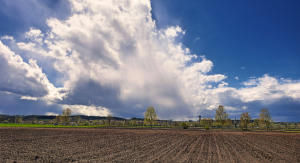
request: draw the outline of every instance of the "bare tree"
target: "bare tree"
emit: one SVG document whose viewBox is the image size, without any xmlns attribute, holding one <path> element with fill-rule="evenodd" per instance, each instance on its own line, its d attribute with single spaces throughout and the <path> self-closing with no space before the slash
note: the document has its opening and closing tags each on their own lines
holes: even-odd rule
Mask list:
<svg viewBox="0 0 300 163">
<path fill-rule="evenodd" d="M 228 118 L 228 114 L 226 112 L 224 108 L 224 106 L 220 105 L 219 106 L 217 110 L 216 109 L 215 119 L 218 124 L 222 127 L 223 127 L 225 123 Z"/>
<path fill-rule="evenodd" d="M 109 115 L 107 115 L 108 126 L 111 126 L 112 116 L 110 113 Z"/>
<path fill-rule="evenodd" d="M 151 107 L 148 107 L 144 115 L 144 123 L 146 124 L 150 124 L 151 126 L 152 127 L 154 123 L 158 118 L 156 113 L 154 107 L 150 106 Z"/>
<path fill-rule="evenodd" d="M 250 122 L 251 118 L 249 114 L 247 113 L 249 112 L 244 112 L 246 113 L 242 113 L 240 119 L 240 125 L 242 129 L 246 129 L 247 130 L 248 129 L 248 125 Z"/>
</svg>

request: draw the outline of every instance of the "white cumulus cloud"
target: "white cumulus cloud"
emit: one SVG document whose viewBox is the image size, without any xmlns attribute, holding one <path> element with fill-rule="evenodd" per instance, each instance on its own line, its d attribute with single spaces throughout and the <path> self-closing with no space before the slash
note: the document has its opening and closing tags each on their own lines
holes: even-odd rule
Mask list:
<svg viewBox="0 0 300 163">
<path fill-rule="evenodd" d="M 67 108 L 71 109 L 72 114 L 75 115 L 79 115 L 96 116 L 107 116 L 112 114 L 107 108 L 99 106 L 95 106 L 91 105 L 92 106 L 80 105 L 63 105 L 64 110 L 65 109 Z"/>
</svg>

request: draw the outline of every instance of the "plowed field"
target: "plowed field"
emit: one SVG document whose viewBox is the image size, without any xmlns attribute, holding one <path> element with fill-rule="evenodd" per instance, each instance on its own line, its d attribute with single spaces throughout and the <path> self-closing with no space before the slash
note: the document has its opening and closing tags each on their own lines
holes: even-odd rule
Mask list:
<svg viewBox="0 0 300 163">
<path fill-rule="evenodd" d="M 80 162 L 300 162 L 300 134 L 290 134 L 270 132 L 224 132 L 177 130 L 146 130 L 124 129 L 71 129 L 13 128 L 0 128 L 0 162 Z"/>
</svg>

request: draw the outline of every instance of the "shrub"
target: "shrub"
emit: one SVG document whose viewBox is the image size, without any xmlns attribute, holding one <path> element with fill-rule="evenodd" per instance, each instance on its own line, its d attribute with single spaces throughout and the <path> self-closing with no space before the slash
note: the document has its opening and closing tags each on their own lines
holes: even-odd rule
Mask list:
<svg viewBox="0 0 300 163">
<path fill-rule="evenodd" d="M 205 130 L 209 130 L 210 128 L 207 124 L 205 127 Z"/>
<path fill-rule="evenodd" d="M 184 129 L 188 129 L 189 126 L 188 125 L 186 122 L 182 122 L 181 125 L 182 128 Z"/>
</svg>

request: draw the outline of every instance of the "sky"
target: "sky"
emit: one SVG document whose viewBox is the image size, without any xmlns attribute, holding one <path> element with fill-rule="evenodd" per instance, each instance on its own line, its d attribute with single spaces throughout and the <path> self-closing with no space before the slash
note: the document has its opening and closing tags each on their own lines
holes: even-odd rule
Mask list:
<svg viewBox="0 0 300 163">
<path fill-rule="evenodd" d="M 180 0 L 119 0 L 113 1 L 97 0 L 49 0 L 41 1 L 35 0 L 21 1 L 1 0 L 0 9 L 0 114 L 21 115 L 38 114 L 55 115 L 60 114 L 64 108 L 70 108 L 74 114 L 105 116 L 109 115 L 125 117 L 142 117 L 147 107 L 153 105 L 160 119 L 187 120 L 196 119 L 200 113 L 204 117 L 213 117 L 218 106 L 223 104 L 231 118 L 239 117 L 241 113 L 248 112 L 252 118 L 257 118 L 261 108 L 268 108 L 274 121 L 300 121 L 300 40 L 300 12 L 297 8 L 300 2 L 295 0 L 283 1 L 278 0 L 268 1 L 251 0 L 247 1 L 230 0 L 225 2 L 213 0 L 209 1 L 199 0 L 184 1 Z"/>
</svg>

